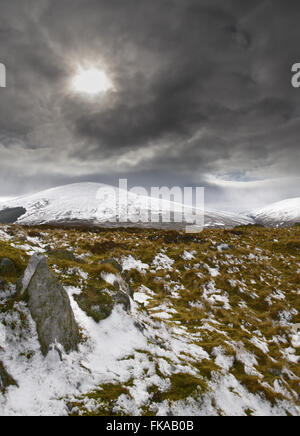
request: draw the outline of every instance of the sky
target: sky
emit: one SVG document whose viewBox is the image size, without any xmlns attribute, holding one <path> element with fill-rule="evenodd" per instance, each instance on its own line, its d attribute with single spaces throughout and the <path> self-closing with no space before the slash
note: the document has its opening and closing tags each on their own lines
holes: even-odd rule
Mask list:
<svg viewBox="0 0 300 436">
<path fill-rule="evenodd" d="M 205 186 L 207 205 L 221 209 L 247 210 L 287 198 L 299 197 L 299 180 L 300 89 L 291 87 L 292 65 L 300 61 L 300 4 L 298 0 L 61 0 L 1 0 L 0 29 L 0 62 L 6 66 L 7 88 L 0 88 L 0 198 L 14 197 L 64 184 L 89 181 L 118 185 L 119 178 L 127 178 L 129 186 Z M 73 80 L 78 71 L 91 68 L 104 72 L 112 85 L 107 92 L 92 96 L 76 91 Z"/>
</svg>

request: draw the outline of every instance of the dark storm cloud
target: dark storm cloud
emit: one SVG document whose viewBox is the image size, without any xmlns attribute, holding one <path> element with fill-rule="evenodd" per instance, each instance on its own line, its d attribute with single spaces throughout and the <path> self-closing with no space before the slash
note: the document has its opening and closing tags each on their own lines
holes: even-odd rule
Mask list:
<svg viewBox="0 0 300 436">
<path fill-rule="evenodd" d="M 254 0 L 250 1 L 240 0 L 23 0 L 1 0 L 0 33 L 0 61 L 6 64 L 8 71 L 8 88 L 0 91 L 0 193 L 22 189 L 36 189 L 60 183 L 87 179 L 105 181 L 114 173 L 116 177 L 125 175 L 142 184 L 143 180 L 174 184 L 213 184 L 213 178 L 241 174 L 247 179 L 259 180 L 298 175 L 300 93 L 291 87 L 291 65 L 299 61 L 300 7 L 298 0 Z M 102 66 L 114 82 L 115 90 L 101 99 L 90 100 L 70 92 L 69 82 L 79 63 Z M 287 184 L 282 195 L 290 195 L 293 190 Z M 215 191 L 222 190 L 223 186 L 216 186 Z"/>
</svg>

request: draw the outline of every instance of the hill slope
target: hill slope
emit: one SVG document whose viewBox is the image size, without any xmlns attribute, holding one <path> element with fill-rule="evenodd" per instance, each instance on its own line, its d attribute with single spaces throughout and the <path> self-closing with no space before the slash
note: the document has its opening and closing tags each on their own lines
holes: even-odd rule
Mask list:
<svg viewBox="0 0 300 436">
<path fill-rule="evenodd" d="M 106 185 L 94 183 L 80 183 L 53 188 L 33 195 L 18 198 L 0 205 L 0 221 L 1 219 L 1 210 L 20 208 L 25 208 L 27 212 L 18 218 L 17 223 L 22 224 L 77 223 L 82 223 L 107 226 L 121 225 L 139 222 L 143 216 L 151 214 L 156 217 L 156 221 L 167 222 L 170 212 L 175 211 L 182 212 L 181 204 L 135 194 Z M 205 224 L 209 227 L 232 227 L 252 223 L 251 218 L 232 213 L 207 210 L 205 214 Z M 123 205 L 128 194 L 128 220 L 127 217 L 127 208 Z M 177 227 L 183 227 L 186 223 L 180 225 L 172 224 Z M 116 204 L 116 198 L 121 200 Z M 190 210 L 195 213 L 195 208 Z M 154 227 L 159 225 L 152 223 Z"/>
<path fill-rule="evenodd" d="M 256 223 L 261 224 L 267 226 L 285 226 L 292 225 L 296 223 L 300 223 L 300 198 L 292 198 L 294 199 L 289 199 L 272 204 L 264 208 L 253 211 L 249 216 L 254 219 Z"/>
</svg>

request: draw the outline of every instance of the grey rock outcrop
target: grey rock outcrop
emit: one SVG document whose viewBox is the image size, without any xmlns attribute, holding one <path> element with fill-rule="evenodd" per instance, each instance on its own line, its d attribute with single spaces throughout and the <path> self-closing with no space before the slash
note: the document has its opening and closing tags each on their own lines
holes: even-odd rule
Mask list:
<svg viewBox="0 0 300 436">
<path fill-rule="evenodd" d="M 43 257 L 36 254 L 34 254 L 31 258 L 29 263 L 22 277 L 18 280 L 17 285 L 17 298 L 20 300 L 24 300 L 28 297 L 27 296 L 28 287 L 32 278 L 35 273 L 38 266 L 43 259 Z"/>
<path fill-rule="evenodd" d="M 17 298 L 27 301 L 29 309 L 33 318 L 36 323 L 38 335 L 42 353 L 46 355 L 54 344 L 58 343 L 62 345 L 67 353 L 76 350 L 80 339 L 79 330 L 77 326 L 67 293 L 55 275 L 50 271 L 45 258 L 35 254 L 31 259 L 27 268 L 23 276 L 19 281 L 17 288 Z"/>
</svg>

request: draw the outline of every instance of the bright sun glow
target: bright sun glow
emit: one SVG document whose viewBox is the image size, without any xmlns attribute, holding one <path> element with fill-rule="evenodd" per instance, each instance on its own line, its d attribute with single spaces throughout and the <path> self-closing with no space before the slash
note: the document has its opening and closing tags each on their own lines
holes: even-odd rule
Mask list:
<svg viewBox="0 0 300 436">
<path fill-rule="evenodd" d="M 96 95 L 101 93 L 105 93 L 112 88 L 112 84 L 110 80 L 104 71 L 96 68 L 91 68 L 87 69 L 81 69 L 74 78 L 72 83 L 74 91 L 81 93 L 85 93 L 91 95 Z"/>
</svg>

